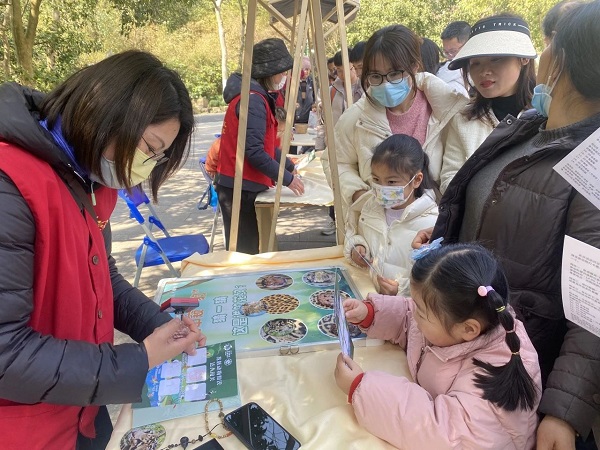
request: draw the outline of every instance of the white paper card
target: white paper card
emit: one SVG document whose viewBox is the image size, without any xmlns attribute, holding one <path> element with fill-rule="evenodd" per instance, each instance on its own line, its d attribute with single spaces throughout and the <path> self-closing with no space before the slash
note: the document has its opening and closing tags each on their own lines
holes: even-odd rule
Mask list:
<svg viewBox="0 0 600 450">
<path fill-rule="evenodd" d="M 206 399 L 206 383 L 198 383 L 196 384 L 192 384 L 186 385 L 184 397 L 186 401 L 198 401 Z"/>
<path fill-rule="evenodd" d="M 176 359 L 175 361 L 163 363 L 161 368 L 160 377 L 165 379 L 170 378 L 180 377 L 182 369 L 182 363 Z"/>
<path fill-rule="evenodd" d="M 201 365 L 206 364 L 207 358 L 207 349 L 206 347 L 196 348 L 196 355 L 187 355 L 187 359 L 186 364 L 188 367 L 191 366 Z"/>
<path fill-rule="evenodd" d="M 600 250 L 573 238 L 565 235 L 562 264 L 561 286 L 564 312 L 567 319 L 596 335 L 600 337 Z"/>
<path fill-rule="evenodd" d="M 191 367 L 187 369 L 186 374 L 186 383 L 188 384 L 206 381 L 206 366 L 194 366 L 196 367 Z"/>
<path fill-rule="evenodd" d="M 158 397 L 163 397 L 169 395 L 174 395 L 178 393 L 180 388 L 181 382 L 180 378 L 168 378 L 170 379 L 162 380 L 159 383 Z"/>
<path fill-rule="evenodd" d="M 595 206 L 600 209 L 600 127 L 557 164 L 554 166 L 554 170 L 557 172 Z"/>
</svg>

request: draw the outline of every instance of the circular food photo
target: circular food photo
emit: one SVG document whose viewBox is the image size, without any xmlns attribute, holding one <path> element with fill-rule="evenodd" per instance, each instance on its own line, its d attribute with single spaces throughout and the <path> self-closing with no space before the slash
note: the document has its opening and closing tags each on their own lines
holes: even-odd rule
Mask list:
<svg viewBox="0 0 600 450">
<path fill-rule="evenodd" d="M 293 284 L 293 280 L 289 275 L 283 274 L 274 273 L 261 276 L 256 280 L 256 284 L 259 288 L 269 290 L 279 290 L 287 288 Z"/>
<path fill-rule="evenodd" d="M 302 321 L 295 319 L 290 319 L 280 318 L 278 319 L 273 319 L 268 321 L 261 327 L 259 332 L 261 337 L 268 342 L 273 343 L 285 343 L 287 344 L 296 342 L 302 339 L 307 333 L 307 327 Z"/>
<path fill-rule="evenodd" d="M 273 294 L 262 298 L 260 301 L 264 304 L 264 307 L 267 313 L 272 314 L 282 314 L 290 312 L 298 308 L 299 304 L 299 300 L 294 296 L 287 294 Z"/>
<path fill-rule="evenodd" d="M 156 423 L 135 428 L 127 432 L 120 441 L 120 450 L 154 450 L 160 447 L 165 440 L 166 434 L 165 428 L 160 424 Z"/>
<path fill-rule="evenodd" d="M 323 309 L 333 309 L 334 305 L 334 297 L 335 293 L 334 289 L 325 289 L 317 291 L 310 295 L 309 300 L 312 305 L 318 308 Z M 342 300 L 350 298 L 350 295 L 344 291 L 340 291 L 340 296 Z"/>
<path fill-rule="evenodd" d="M 240 311 L 243 315 L 251 317 L 258 316 L 267 313 L 267 305 L 262 301 L 264 300 L 260 300 L 255 302 L 249 302 L 245 303 L 240 306 Z"/>
<path fill-rule="evenodd" d="M 329 337 L 336 338 L 338 337 L 337 326 L 335 323 L 334 316 L 333 314 L 328 314 L 320 319 L 318 323 L 318 329 L 325 335 Z M 352 339 L 359 336 L 363 333 L 358 326 L 350 323 L 348 323 L 349 332 Z"/>
<path fill-rule="evenodd" d="M 335 281 L 336 272 L 332 270 L 316 270 L 305 273 L 302 278 L 303 282 L 311 286 L 318 287 L 326 287 L 334 285 Z M 341 278 L 338 273 L 338 280 L 342 279 Z"/>
</svg>

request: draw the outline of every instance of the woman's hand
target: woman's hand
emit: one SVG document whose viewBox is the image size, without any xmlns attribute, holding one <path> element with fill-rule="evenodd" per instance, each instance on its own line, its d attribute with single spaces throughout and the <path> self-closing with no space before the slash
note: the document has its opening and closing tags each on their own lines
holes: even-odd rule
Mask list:
<svg viewBox="0 0 600 450">
<path fill-rule="evenodd" d="M 419 231 L 413 240 L 411 244 L 412 248 L 417 249 L 421 248 L 422 245 L 427 244 L 429 243 L 432 235 L 433 229 L 433 227 L 425 229 Z"/>
<path fill-rule="evenodd" d="M 352 196 L 352 203 L 356 202 L 361 196 L 367 192 L 369 191 L 365 190 L 358 190 L 360 191 L 356 191 Z"/>
<path fill-rule="evenodd" d="M 343 301 L 343 306 L 345 313 L 346 318 L 349 322 L 357 324 L 363 321 L 366 317 L 368 313 L 367 307 L 363 301 L 355 299 L 350 298 Z"/>
<path fill-rule="evenodd" d="M 567 422 L 552 416 L 546 415 L 540 424 L 537 431 L 537 443 L 536 450 L 575 450 L 575 444 L 576 432 Z"/>
<path fill-rule="evenodd" d="M 206 342 L 206 337 L 192 320 L 187 317 L 183 316 L 182 320 L 174 319 L 155 329 L 143 342 L 147 353 L 149 368 L 152 368 L 184 352 L 193 355 L 196 353 L 196 343 L 200 346 L 204 346 Z"/>
<path fill-rule="evenodd" d="M 382 277 L 378 275 L 377 277 L 377 281 L 379 285 L 379 293 L 385 295 L 397 295 L 398 293 L 399 283 L 395 280 Z"/>
<path fill-rule="evenodd" d="M 295 195 L 300 196 L 304 194 L 304 185 L 300 178 L 298 176 L 294 176 L 291 183 L 287 187 L 294 192 Z"/>
<path fill-rule="evenodd" d="M 366 253 L 367 255 L 366 248 L 362 245 L 357 245 L 352 247 L 351 253 L 351 257 L 352 261 L 360 267 L 365 268 L 369 267 L 366 261 Z"/>
<path fill-rule="evenodd" d="M 349 393 L 351 385 L 355 378 L 363 372 L 362 368 L 355 362 L 351 358 L 340 353 L 337 358 L 336 368 L 335 369 L 334 374 L 337 386 L 347 395 Z"/>
</svg>

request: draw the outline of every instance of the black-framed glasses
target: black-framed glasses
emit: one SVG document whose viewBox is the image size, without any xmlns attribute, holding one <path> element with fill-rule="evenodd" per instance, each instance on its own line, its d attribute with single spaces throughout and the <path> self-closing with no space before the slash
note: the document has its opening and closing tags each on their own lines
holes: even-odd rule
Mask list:
<svg viewBox="0 0 600 450">
<path fill-rule="evenodd" d="M 404 75 L 405 71 L 403 70 L 395 70 L 385 74 L 373 73 L 368 73 L 367 80 L 371 86 L 377 86 L 382 84 L 385 78 L 389 83 L 395 84 L 400 83 L 404 79 Z"/>
<path fill-rule="evenodd" d="M 148 149 L 152 154 L 153 155 L 149 157 L 142 163 L 144 164 L 151 160 L 155 161 L 156 165 L 157 166 L 167 162 L 169 158 L 165 153 L 158 153 L 154 147 L 149 144 L 143 136 L 142 135 L 142 139 L 145 143 Z"/>
</svg>

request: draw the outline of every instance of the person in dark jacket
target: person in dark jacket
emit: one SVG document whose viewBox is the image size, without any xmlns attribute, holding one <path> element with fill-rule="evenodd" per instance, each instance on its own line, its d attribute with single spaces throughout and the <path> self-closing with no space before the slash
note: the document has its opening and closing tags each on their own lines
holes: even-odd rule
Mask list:
<svg viewBox="0 0 600 450">
<path fill-rule="evenodd" d="M 544 389 L 538 412 L 545 415 L 537 434 L 537 450 L 566 449 L 595 447 L 591 430 L 600 415 L 600 338 L 565 319 L 561 294 L 561 268 L 564 237 L 567 235 L 600 249 L 600 211 L 556 172 L 552 168 L 600 126 L 600 59 L 600 1 L 596 0 L 570 11 L 559 23 L 553 41 L 541 55 L 533 104 L 537 110 L 524 113 L 518 120 L 508 115 L 459 171 L 449 185 L 440 203 L 438 220 L 433 230 L 422 230 L 413 243 L 413 248 L 442 236 L 445 243 L 478 241 L 501 258 L 511 287 L 511 303 L 524 324 L 539 355 Z"/>
<path fill-rule="evenodd" d="M 311 74 L 312 67 L 308 56 L 303 56 L 301 69 L 299 86 L 297 96 L 297 100 L 294 123 L 307 124 L 309 120 L 310 112 L 315 102 L 314 84 L 312 75 Z"/>
<path fill-rule="evenodd" d="M 110 216 L 116 203 L 116 189 L 132 187 L 148 179 L 154 198 L 160 185 L 176 170 L 187 155 L 194 119 L 189 95 L 179 76 L 149 53 L 130 51 L 112 56 L 73 75 L 47 96 L 14 83 L 0 84 L 0 202 L 3 211 L 0 226 L 0 447 L 5 450 L 28 448 L 49 450 L 104 449 L 110 437 L 112 426 L 105 405 L 140 401 L 147 370 L 185 351 L 194 354 L 196 342 L 202 344 L 206 339 L 190 319 L 174 320 L 141 292 L 133 287 L 119 273 L 111 256 Z M 114 327 L 132 337 L 137 343 L 113 345 Z"/>
<path fill-rule="evenodd" d="M 236 251 L 251 254 L 259 253 L 259 239 L 257 219 L 254 203 L 258 193 L 271 187 L 278 178 L 281 152 L 277 145 L 277 121 L 275 115 L 275 102 L 269 91 L 275 91 L 284 81 L 285 73 L 293 67 L 293 60 L 282 39 L 270 38 L 254 44 L 245 150 L 242 189 Z M 228 78 L 223 95 L 228 106 L 225 116 L 221 135 L 220 154 L 217 170 L 216 188 L 224 222 L 227 249 L 229 249 L 238 133 L 242 76 L 238 73 L 234 73 Z M 298 195 L 304 194 L 304 186 L 299 177 L 293 175 L 294 167 L 293 163 L 287 159 L 282 183 Z"/>
</svg>

